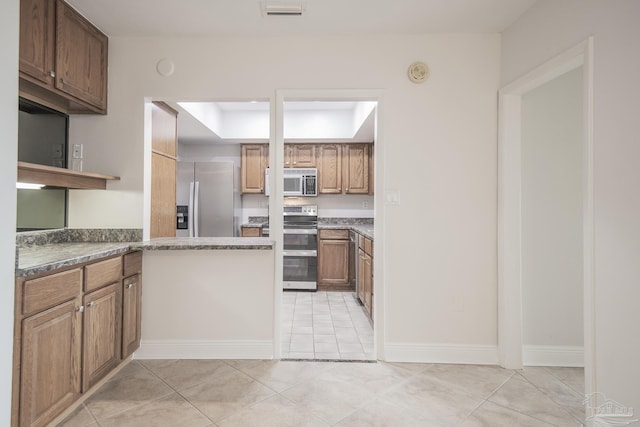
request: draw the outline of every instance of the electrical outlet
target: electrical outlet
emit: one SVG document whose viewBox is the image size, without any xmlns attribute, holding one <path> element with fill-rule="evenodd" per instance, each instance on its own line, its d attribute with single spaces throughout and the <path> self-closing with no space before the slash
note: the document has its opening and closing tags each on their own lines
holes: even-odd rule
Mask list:
<svg viewBox="0 0 640 427">
<path fill-rule="evenodd" d="M 77 171 L 82 171 L 83 169 L 83 160 L 81 159 L 72 159 L 71 165 L 71 169 Z"/>
<path fill-rule="evenodd" d="M 83 157 L 83 144 L 75 144 L 73 145 L 72 158 L 75 159 L 82 159 Z"/>
<path fill-rule="evenodd" d="M 369 207 L 369 202 L 367 201 L 363 201 L 362 204 L 362 208 L 364 209 L 368 209 Z"/>
</svg>

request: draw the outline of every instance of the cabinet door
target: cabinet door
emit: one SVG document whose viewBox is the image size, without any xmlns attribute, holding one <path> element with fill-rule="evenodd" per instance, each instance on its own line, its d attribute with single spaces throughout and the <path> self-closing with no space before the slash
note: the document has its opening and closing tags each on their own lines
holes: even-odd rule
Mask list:
<svg viewBox="0 0 640 427">
<path fill-rule="evenodd" d="M 151 175 L 152 179 L 151 188 L 151 223 L 150 234 L 151 238 L 160 237 L 175 237 L 176 223 L 176 158 L 175 160 L 177 137 L 177 112 L 163 103 L 152 103 L 152 168 Z"/>
<path fill-rule="evenodd" d="M 81 314 L 78 310 L 80 303 L 79 298 L 59 305 L 43 312 L 24 319 L 22 325 L 22 349 L 20 387 L 20 426 L 44 426 L 70 405 L 80 395 L 81 351 Z"/>
<path fill-rule="evenodd" d="M 324 144 L 320 146 L 318 156 L 318 190 L 320 194 L 342 194 L 342 164 L 341 145 L 337 144 Z"/>
<path fill-rule="evenodd" d="M 162 102 L 153 102 L 151 107 L 152 109 L 152 150 L 157 153 L 163 154 L 170 157 L 176 157 L 177 145 L 177 120 L 178 112 L 174 110 L 169 106 Z"/>
<path fill-rule="evenodd" d="M 292 159 L 291 157 L 292 164 L 291 166 L 295 168 L 315 168 L 317 163 L 316 162 L 316 146 L 312 144 L 295 144 L 291 146 L 292 150 Z"/>
<path fill-rule="evenodd" d="M 372 308 L 373 287 L 372 264 L 372 259 L 370 255 L 364 254 L 364 268 L 363 273 L 364 295 L 364 299 L 363 303 L 366 310 L 371 317 L 373 315 Z"/>
<path fill-rule="evenodd" d="M 55 65 L 56 69 L 55 86 L 60 90 L 100 109 L 106 112 L 107 100 L 107 72 L 108 38 L 63 1 L 58 0 L 56 16 L 56 56 Z"/>
<path fill-rule="evenodd" d="M 366 300 L 365 295 L 365 269 L 366 255 L 362 249 L 358 249 L 358 297 L 364 306 Z"/>
<path fill-rule="evenodd" d="M 152 171 L 151 194 L 151 223 L 150 234 L 151 238 L 162 237 L 175 237 L 176 219 L 176 160 L 156 153 L 152 153 Z"/>
<path fill-rule="evenodd" d="M 320 284 L 349 285 L 349 240 L 326 240 L 324 239 L 319 241 L 318 274 L 318 280 Z"/>
<path fill-rule="evenodd" d="M 343 177 L 345 189 L 345 194 L 369 194 L 369 144 L 344 144 L 343 165 Z"/>
<path fill-rule="evenodd" d="M 83 340 L 84 344 L 83 357 L 83 392 L 86 391 L 110 371 L 117 366 L 121 359 L 122 331 L 121 327 L 122 315 L 122 283 L 115 283 L 84 296 L 84 303 L 85 309 L 83 329 Z"/>
<path fill-rule="evenodd" d="M 20 14 L 19 71 L 48 85 L 53 85 L 55 73 L 54 69 L 55 35 L 55 0 L 20 0 Z"/>
<path fill-rule="evenodd" d="M 141 293 L 142 283 L 140 273 L 123 280 L 123 308 L 122 343 L 122 359 L 124 359 L 132 354 L 135 350 L 139 348 L 141 333 Z"/>
<path fill-rule="evenodd" d="M 262 144 L 253 144 L 249 145 L 243 145 L 241 149 L 241 175 L 242 193 L 247 194 L 259 194 L 264 193 L 264 186 L 266 158 L 266 146 Z"/>
</svg>

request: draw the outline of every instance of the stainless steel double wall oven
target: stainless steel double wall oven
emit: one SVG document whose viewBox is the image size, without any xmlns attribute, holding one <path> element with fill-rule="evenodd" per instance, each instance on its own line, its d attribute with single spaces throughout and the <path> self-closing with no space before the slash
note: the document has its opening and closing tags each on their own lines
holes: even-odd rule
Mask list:
<svg viewBox="0 0 640 427">
<path fill-rule="evenodd" d="M 284 232 L 283 255 L 283 289 L 288 290 L 302 290 L 317 291 L 317 251 L 318 247 L 317 224 L 317 205 L 305 205 L 303 206 L 284 206 L 284 221 L 283 226 Z"/>
</svg>

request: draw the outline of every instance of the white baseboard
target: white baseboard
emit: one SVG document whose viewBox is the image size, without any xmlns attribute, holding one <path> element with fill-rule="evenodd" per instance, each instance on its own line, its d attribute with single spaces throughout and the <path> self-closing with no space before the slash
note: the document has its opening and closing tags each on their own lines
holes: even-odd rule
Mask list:
<svg viewBox="0 0 640 427">
<path fill-rule="evenodd" d="M 584 367 L 584 348 L 577 346 L 549 346 L 523 345 L 523 366 L 547 366 L 570 367 Z"/>
<path fill-rule="evenodd" d="M 249 340 L 245 341 L 239 340 L 220 341 L 184 340 L 142 340 L 139 348 L 134 354 L 134 359 L 272 359 L 274 356 L 274 345 L 272 340 Z"/>
<path fill-rule="evenodd" d="M 387 343 L 384 348 L 385 360 L 391 362 L 435 363 L 462 364 L 498 365 L 498 351 L 497 346 L 487 345 L 434 344 L 396 343 Z"/>
</svg>

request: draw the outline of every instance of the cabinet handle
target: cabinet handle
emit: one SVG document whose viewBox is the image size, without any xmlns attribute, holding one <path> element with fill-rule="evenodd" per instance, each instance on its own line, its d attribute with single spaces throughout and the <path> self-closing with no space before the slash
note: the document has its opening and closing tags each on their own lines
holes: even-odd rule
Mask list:
<svg viewBox="0 0 640 427">
<path fill-rule="evenodd" d="M 88 308 L 92 307 L 96 304 L 95 303 L 94 301 L 91 301 L 87 303 L 86 306 Z"/>
<path fill-rule="evenodd" d="M 55 78 L 56 74 L 55 71 L 51 70 L 48 73 L 51 78 Z"/>
<path fill-rule="evenodd" d="M 136 284 L 134 283 L 132 284 L 128 284 L 126 287 L 126 289 L 130 289 L 134 287 Z"/>
<path fill-rule="evenodd" d="M 293 163 L 294 165 L 298 163 L 294 161 Z"/>
<path fill-rule="evenodd" d="M 84 306 L 78 306 L 80 307 L 76 307 L 75 311 L 78 312 L 83 313 L 85 308 Z"/>
<path fill-rule="evenodd" d="M 63 78 L 60 79 L 61 83 L 66 85 L 67 83 L 67 81 Z"/>
</svg>

